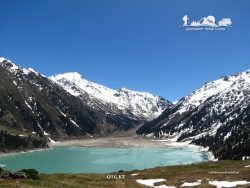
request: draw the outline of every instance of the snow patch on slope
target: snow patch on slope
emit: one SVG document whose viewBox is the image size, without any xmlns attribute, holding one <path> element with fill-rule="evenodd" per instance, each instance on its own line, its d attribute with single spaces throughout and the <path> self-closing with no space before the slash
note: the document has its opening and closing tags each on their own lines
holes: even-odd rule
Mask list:
<svg viewBox="0 0 250 188">
<path fill-rule="evenodd" d="M 175 186 L 171 186 L 163 185 L 155 186 L 154 184 L 159 182 L 163 182 L 167 180 L 163 179 L 147 179 L 145 180 L 139 179 L 135 181 L 138 183 L 149 187 L 156 188 L 175 188 Z"/>
<path fill-rule="evenodd" d="M 202 181 L 200 180 L 199 180 L 195 182 L 185 182 L 179 187 L 192 187 L 200 185 Z"/>
<path fill-rule="evenodd" d="M 68 73 L 56 75 L 48 77 L 53 81 L 60 85 L 67 91 L 71 94 L 75 96 L 79 96 L 86 93 L 91 97 L 89 98 L 94 98 L 98 100 L 104 104 L 109 104 L 110 106 L 114 106 L 126 113 L 126 112 L 130 112 L 136 116 L 143 117 L 149 120 L 153 119 L 159 116 L 164 109 L 172 103 L 166 101 L 160 97 L 147 92 L 142 92 L 134 91 L 124 88 L 117 90 L 111 89 L 105 86 L 89 81 L 84 78 L 77 72 L 71 72 L 73 73 Z"/>
<path fill-rule="evenodd" d="M 224 188 L 229 187 L 229 188 L 238 186 L 239 185 L 245 185 L 250 184 L 250 182 L 246 181 L 231 181 L 233 182 L 225 181 L 209 181 L 209 184 L 212 185 L 216 186 L 218 188 Z"/>
<path fill-rule="evenodd" d="M 198 106 L 205 102 L 208 98 L 224 91 L 226 91 L 229 89 L 233 89 L 232 87 L 235 86 L 237 87 L 233 88 L 238 90 L 237 85 L 234 83 L 240 80 L 243 80 L 249 83 L 250 83 L 250 70 L 246 71 L 235 75 L 223 77 L 217 80 L 210 82 L 207 83 L 200 88 L 184 98 L 183 100 L 182 107 L 177 111 L 181 114 L 184 112 L 188 111 L 189 109 L 193 109 Z"/>
<path fill-rule="evenodd" d="M 27 75 L 31 73 L 33 73 L 37 75 L 37 76 L 40 75 L 44 77 L 44 75 L 42 75 L 36 71 L 32 68 L 28 68 L 28 69 L 20 67 L 21 66 L 18 66 L 11 61 L 3 57 L 0 57 L 0 65 L 3 66 L 3 67 L 8 69 L 11 73 L 16 73 L 14 74 L 18 73 L 18 72 L 22 74 Z"/>
</svg>

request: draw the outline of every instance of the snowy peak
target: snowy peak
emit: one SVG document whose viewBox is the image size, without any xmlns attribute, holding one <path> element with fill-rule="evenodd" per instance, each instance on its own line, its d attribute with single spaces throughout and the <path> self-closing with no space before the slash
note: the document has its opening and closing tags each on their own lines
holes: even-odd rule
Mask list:
<svg viewBox="0 0 250 188">
<path fill-rule="evenodd" d="M 160 97 L 155 95 L 154 95 L 148 92 L 142 92 L 131 90 L 126 88 L 122 88 L 117 91 L 115 92 L 118 93 L 119 93 L 132 96 L 138 96 L 136 95 L 147 98 L 152 98 L 157 97 L 155 98 Z"/>
<path fill-rule="evenodd" d="M 74 72 L 55 76 L 49 79 L 37 72 L 31 68 L 27 69 L 17 65 L 7 59 L 0 57 L 0 72 L 1 76 L 0 85 L 0 111 L 2 115 L 13 118 L 8 118 L 7 126 L 17 127 L 18 131 L 22 130 L 25 134 L 34 132 L 42 137 L 47 137 L 48 140 L 81 136 L 102 135 L 109 135 L 116 131 L 128 130 L 144 122 L 146 118 L 160 108 L 164 108 L 165 100 L 159 101 L 156 110 L 152 109 L 149 115 L 143 111 L 145 103 L 136 102 L 132 104 L 129 100 L 134 97 L 136 98 L 135 93 L 122 88 L 119 92 L 87 80 L 82 77 L 79 73 Z M 116 96 L 118 95 L 124 96 L 123 98 Z"/>
<path fill-rule="evenodd" d="M 152 121 L 147 123 L 140 127 L 137 133 L 141 135 L 153 135 L 157 137 L 164 137 L 174 139 L 178 141 L 188 141 L 204 147 L 208 147 L 214 153 L 216 158 L 223 159 L 240 159 L 244 156 L 249 155 L 249 145 L 250 139 L 249 134 L 250 112 L 250 72 L 248 69 L 247 71 L 230 76 L 226 76 L 214 81 L 205 84 L 200 88 L 180 100 L 180 101 L 167 111 L 164 111 L 159 117 Z"/>
<path fill-rule="evenodd" d="M 0 57 L 0 64 L 1 66 L 10 70 L 12 71 L 10 72 L 15 71 L 20 69 L 20 67 L 16 65 L 9 60 L 2 57 Z"/>
<path fill-rule="evenodd" d="M 81 97 L 87 94 L 90 99 L 97 100 L 101 103 L 106 106 L 108 105 L 113 108 L 117 108 L 114 113 L 117 113 L 117 110 L 124 114 L 129 114 L 135 117 L 140 118 L 147 120 L 150 120 L 157 117 L 162 111 L 172 105 L 170 102 L 158 96 L 151 94 L 147 92 L 140 92 L 131 90 L 124 88 L 117 90 L 111 89 L 105 86 L 84 79 L 79 73 L 73 72 L 72 73 L 68 73 L 51 76 L 50 79 L 63 87 L 67 91 L 72 95 Z"/>
<path fill-rule="evenodd" d="M 179 112 L 181 113 L 194 108 L 200 105 L 205 102 L 208 98 L 215 95 L 227 90 L 232 87 L 240 81 L 243 82 L 250 83 L 250 70 L 247 70 L 247 71 L 233 75 L 229 76 L 225 76 L 219 79 L 205 84 L 200 88 L 189 95 L 183 98 L 180 102 L 182 102 L 182 107 Z"/>
<path fill-rule="evenodd" d="M 63 87 L 64 89 L 70 93 L 75 96 L 78 96 L 82 93 L 78 91 L 86 92 L 91 95 L 99 99 L 104 100 L 107 102 L 110 102 L 110 98 L 114 95 L 116 91 L 106 87 L 87 80 L 82 77 L 79 73 L 75 72 L 70 72 L 72 73 L 59 74 L 49 77 L 51 80 L 57 83 Z"/>
<path fill-rule="evenodd" d="M 124 130 L 117 126 L 122 123 L 118 118 L 118 121 L 109 123 L 102 113 L 95 111 L 87 105 L 81 100 L 71 95 L 62 88 L 47 78 L 42 76 L 32 68 L 26 69 L 16 65 L 10 61 L 4 58 L 0 58 L 0 72 L 1 76 L 0 83 L 0 111 L 1 117 L 0 119 L 6 122 L 0 125 L 5 129 L 5 127 L 12 127 L 12 129 L 7 129 L 11 134 L 22 133 L 22 135 L 27 135 L 35 134 L 44 139 L 44 144 L 46 144 L 46 140 L 52 142 L 52 139 L 61 139 L 97 134 L 111 134 L 115 129 Z M 124 128 L 130 128 L 130 124 L 126 127 Z"/>
<path fill-rule="evenodd" d="M 32 68 L 27 68 L 29 69 L 23 68 L 15 64 L 11 61 L 3 57 L 0 57 L 0 66 L 1 66 L 6 69 L 10 71 L 11 73 L 18 74 L 18 73 L 20 74 L 27 75 L 31 73 L 33 73 L 37 75 L 37 76 L 40 75 L 44 77 L 44 76 L 39 73 Z"/>
<path fill-rule="evenodd" d="M 76 82 L 82 81 L 80 80 L 84 78 L 77 72 L 69 72 L 71 73 L 60 74 L 53 76 L 56 77 L 58 79 L 65 79 L 69 81 Z"/>
</svg>

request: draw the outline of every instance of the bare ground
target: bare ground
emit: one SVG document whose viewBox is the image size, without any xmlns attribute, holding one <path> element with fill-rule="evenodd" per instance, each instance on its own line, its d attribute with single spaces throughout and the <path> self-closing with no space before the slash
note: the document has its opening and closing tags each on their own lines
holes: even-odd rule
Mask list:
<svg viewBox="0 0 250 188">
<path fill-rule="evenodd" d="M 53 146 L 69 146 L 90 147 L 159 147 L 167 147 L 167 145 L 161 142 L 154 142 L 152 138 L 142 137 L 136 135 L 136 131 L 138 127 L 126 131 L 116 132 L 111 136 L 107 137 L 100 137 L 86 138 L 73 140 L 58 142 L 50 145 Z"/>
</svg>

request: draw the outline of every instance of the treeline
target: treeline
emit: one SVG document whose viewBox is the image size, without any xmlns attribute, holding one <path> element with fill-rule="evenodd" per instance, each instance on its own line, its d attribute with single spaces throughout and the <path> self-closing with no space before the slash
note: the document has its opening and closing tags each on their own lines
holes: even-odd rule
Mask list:
<svg viewBox="0 0 250 188">
<path fill-rule="evenodd" d="M 23 136 L 11 134 L 6 131 L 1 130 L 0 133 L 0 152 L 17 151 L 24 150 L 28 149 L 41 148 L 47 147 L 47 142 L 46 138 L 41 137 L 37 136 L 30 136 L 32 135 L 27 136 Z"/>
</svg>

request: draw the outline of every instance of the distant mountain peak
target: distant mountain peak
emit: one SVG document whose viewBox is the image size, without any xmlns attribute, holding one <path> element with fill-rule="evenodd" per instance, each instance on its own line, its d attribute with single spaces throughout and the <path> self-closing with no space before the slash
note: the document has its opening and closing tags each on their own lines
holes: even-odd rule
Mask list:
<svg viewBox="0 0 250 188">
<path fill-rule="evenodd" d="M 79 73 L 74 72 L 72 73 L 67 73 L 56 75 L 48 77 L 53 81 L 60 85 L 67 91 L 73 95 L 78 96 L 88 95 L 91 98 L 99 100 L 105 106 L 110 105 L 116 108 L 120 111 L 125 114 L 127 113 L 132 114 L 136 117 L 140 117 L 147 120 L 155 118 L 166 108 L 172 105 L 171 102 L 166 100 L 161 97 L 145 92 L 134 91 L 123 87 L 122 89 L 116 90 L 107 87 L 87 80 L 82 77 Z"/>
<path fill-rule="evenodd" d="M 144 97 L 148 96 L 155 97 L 160 97 L 158 96 L 148 92 L 142 91 L 137 91 L 133 90 L 123 87 L 121 88 L 116 92 L 124 92 L 132 94 L 140 94 L 142 96 L 146 96 Z"/>
<path fill-rule="evenodd" d="M 84 79 L 81 74 L 80 74 L 77 72 L 67 72 L 69 73 L 57 74 L 56 74 L 50 77 L 52 78 L 54 77 L 58 79 L 66 79 L 66 80 L 74 82 L 79 81 L 82 79 Z"/>
</svg>

